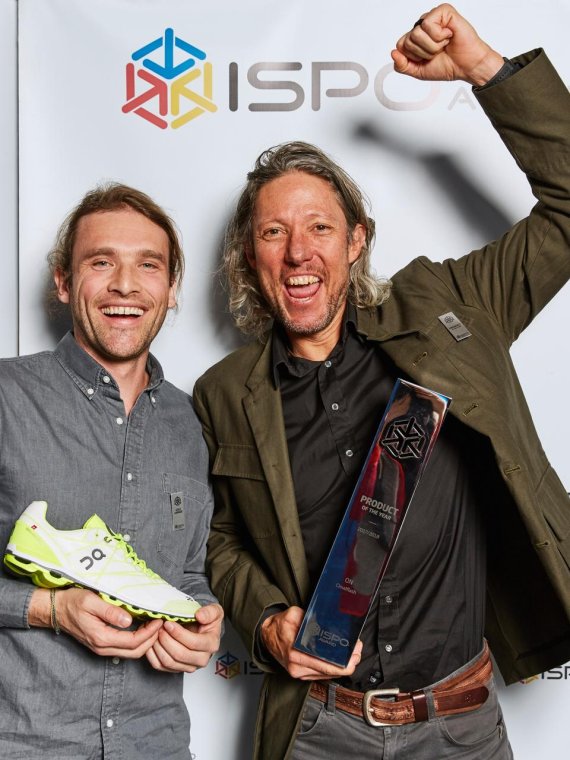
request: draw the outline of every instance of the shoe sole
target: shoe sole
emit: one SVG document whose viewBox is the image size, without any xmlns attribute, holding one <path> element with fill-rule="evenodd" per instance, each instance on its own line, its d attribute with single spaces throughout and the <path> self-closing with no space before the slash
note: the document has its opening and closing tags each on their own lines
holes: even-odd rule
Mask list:
<svg viewBox="0 0 570 760">
<path fill-rule="evenodd" d="M 120 599 L 105 592 L 89 586 L 58 571 L 48 567 L 40 565 L 35 561 L 9 552 L 4 555 L 4 564 L 18 575 L 30 577 L 34 585 L 43 588 L 64 588 L 72 586 L 88 589 L 98 594 L 104 601 L 124 609 L 137 619 L 161 619 L 173 622 L 186 623 L 195 622 L 195 617 L 190 618 L 170 615 L 167 613 L 154 611 L 133 606 L 128 601 Z"/>
</svg>

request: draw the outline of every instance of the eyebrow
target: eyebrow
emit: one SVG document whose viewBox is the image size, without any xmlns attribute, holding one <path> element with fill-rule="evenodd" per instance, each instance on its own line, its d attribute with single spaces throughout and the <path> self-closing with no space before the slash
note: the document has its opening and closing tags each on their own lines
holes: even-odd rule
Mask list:
<svg viewBox="0 0 570 760">
<path fill-rule="evenodd" d="M 167 262 L 169 258 L 169 254 L 160 252 L 153 249 L 141 249 L 134 252 L 138 258 L 151 259 L 161 262 Z M 116 257 L 118 254 L 117 250 L 109 246 L 104 246 L 86 252 L 83 257 L 83 260 L 88 260 L 102 256 Z"/>
</svg>

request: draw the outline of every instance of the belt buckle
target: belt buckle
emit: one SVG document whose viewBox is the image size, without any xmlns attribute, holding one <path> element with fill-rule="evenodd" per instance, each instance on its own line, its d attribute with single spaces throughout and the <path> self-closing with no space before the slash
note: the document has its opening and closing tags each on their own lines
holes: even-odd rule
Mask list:
<svg viewBox="0 0 570 760">
<path fill-rule="evenodd" d="M 388 697 L 392 697 L 396 698 L 400 692 L 399 688 L 388 688 L 386 689 L 370 690 L 365 692 L 363 702 L 363 716 L 366 722 L 373 727 L 380 727 L 394 725 L 391 723 L 386 723 L 373 719 L 371 712 L 371 700 L 375 697 L 383 698 Z"/>
</svg>

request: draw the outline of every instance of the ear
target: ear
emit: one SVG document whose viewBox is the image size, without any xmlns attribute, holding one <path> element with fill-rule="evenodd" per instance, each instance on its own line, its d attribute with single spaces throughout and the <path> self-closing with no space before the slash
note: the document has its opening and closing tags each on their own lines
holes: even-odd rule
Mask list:
<svg viewBox="0 0 570 760">
<path fill-rule="evenodd" d="M 359 257 L 366 240 L 366 232 L 365 227 L 361 224 L 356 224 L 351 234 L 348 246 L 348 256 L 349 264 L 354 263 Z"/>
<path fill-rule="evenodd" d="M 58 300 L 63 303 L 70 303 L 70 295 L 68 278 L 61 269 L 56 269 L 54 273 L 54 280 L 56 287 Z"/>
<path fill-rule="evenodd" d="M 168 301 L 168 309 L 174 309 L 177 304 L 177 283 L 175 279 L 171 284 L 169 288 Z"/>
</svg>

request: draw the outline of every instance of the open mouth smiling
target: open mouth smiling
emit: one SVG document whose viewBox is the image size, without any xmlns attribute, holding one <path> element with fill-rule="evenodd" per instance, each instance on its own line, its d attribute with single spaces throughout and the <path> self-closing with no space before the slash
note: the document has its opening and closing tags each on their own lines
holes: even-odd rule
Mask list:
<svg viewBox="0 0 570 760">
<path fill-rule="evenodd" d="M 301 299 L 307 299 L 314 295 L 318 290 L 321 283 L 321 279 L 315 275 L 306 274 L 304 275 L 298 275 L 287 277 L 284 283 L 288 294 L 291 298 Z"/>
<path fill-rule="evenodd" d="M 101 308 L 102 313 L 111 317 L 139 317 L 144 315 L 144 311 L 142 308 L 134 306 L 106 306 Z"/>
</svg>

